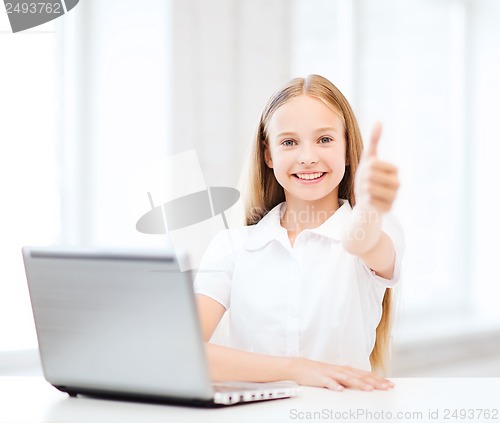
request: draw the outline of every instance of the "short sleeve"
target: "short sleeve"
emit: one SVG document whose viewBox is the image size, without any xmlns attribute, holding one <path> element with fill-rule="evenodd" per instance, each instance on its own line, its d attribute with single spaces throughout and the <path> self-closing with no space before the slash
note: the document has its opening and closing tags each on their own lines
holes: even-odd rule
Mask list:
<svg viewBox="0 0 500 423">
<path fill-rule="evenodd" d="M 392 241 L 395 249 L 395 256 L 394 271 L 392 279 L 389 280 L 376 275 L 374 271 L 369 268 L 362 260 L 358 258 L 361 268 L 362 266 L 361 272 L 365 274 L 365 276 L 369 278 L 379 286 L 385 288 L 390 288 L 395 286 L 401 279 L 402 265 L 402 260 L 405 248 L 405 241 L 402 227 L 398 220 L 391 214 L 387 213 L 383 218 L 382 229 L 389 237 Z"/>
<path fill-rule="evenodd" d="M 229 309 L 230 301 L 231 282 L 233 273 L 235 254 L 235 249 L 231 238 L 231 233 L 228 229 L 218 233 L 213 239 L 206 251 L 202 259 L 195 278 L 194 285 L 194 293 L 205 295 L 217 301 L 227 309 Z"/>
</svg>

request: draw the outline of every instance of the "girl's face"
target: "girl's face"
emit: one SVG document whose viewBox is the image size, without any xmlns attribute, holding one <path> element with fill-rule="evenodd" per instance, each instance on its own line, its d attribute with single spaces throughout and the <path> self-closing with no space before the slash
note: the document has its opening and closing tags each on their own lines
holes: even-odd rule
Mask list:
<svg viewBox="0 0 500 423">
<path fill-rule="evenodd" d="M 265 153 L 266 164 L 273 169 L 275 177 L 284 190 L 287 202 L 293 199 L 305 201 L 316 201 L 329 196 L 336 202 L 338 198 L 338 186 L 344 175 L 346 163 L 346 142 L 344 134 L 344 128 L 341 118 L 320 100 L 310 96 L 303 95 L 293 98 L 278 108 L 268 122 L 268 133 L 269 147 Z"/>
</svg>

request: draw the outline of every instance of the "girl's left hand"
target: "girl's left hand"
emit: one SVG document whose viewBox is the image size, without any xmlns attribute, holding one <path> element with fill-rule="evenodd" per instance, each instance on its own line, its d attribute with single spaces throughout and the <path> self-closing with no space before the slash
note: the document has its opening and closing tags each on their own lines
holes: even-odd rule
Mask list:
<svg viewBox="0 0 500 423">
<path fill-rule="evenodd" d="M 364 152 L 355 175 L 355 187 L 356 207 L 366 210 L 376 210 L 380 212 L 386 212 L 390 211 L 397 194 L 400 185 L 398 177 L 398 171 L 397 167 L 390 163 L 379 160 L 377 153 L 377 148 L 381 133 L 381 124 L 377 123 L 373 130 L 369 148 Z"/>
</svg>

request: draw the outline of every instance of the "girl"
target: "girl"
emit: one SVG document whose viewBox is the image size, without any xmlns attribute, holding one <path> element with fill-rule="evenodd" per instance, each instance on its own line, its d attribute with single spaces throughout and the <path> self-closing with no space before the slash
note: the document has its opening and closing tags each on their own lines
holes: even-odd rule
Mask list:
<svg viewBox="0 0 500 423">
<path fill-rule="evenodd" d="M 247 226 L 218 233 L 208 248 L 195 281 L 195 290 L 212 378 L 216 380 L 265 381 L 294 380 L 300 384 L 341 390 L 345 387 L 368 390 L 390 388 L 394 385 L 371 370 L 382 371 L 388 345 L 391 298 L 390 288 L 398 282 L 403 243 L 401 229 L 386 213 L 390 211 L 399 186 L 396 167 L 377 158 L 380 125 L 375 126 L 369 150 L 362 155 L 363 146 L 357 122 L 347 100 L 332 83 L 320 76 L 311 75 L 306 78 L 293 79 L 270 99 L 261 116 L 251 159 L 248 199 L 245 208 Z M 228 347 L 207 343 L 227 309 L 229 313 Z"/>
</svg>

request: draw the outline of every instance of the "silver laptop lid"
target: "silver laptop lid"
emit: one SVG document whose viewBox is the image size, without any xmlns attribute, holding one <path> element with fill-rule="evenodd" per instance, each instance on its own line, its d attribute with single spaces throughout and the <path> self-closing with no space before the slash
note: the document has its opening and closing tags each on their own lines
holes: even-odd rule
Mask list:
<svg viewBox="0 0 500 423">
<path fill-rule="evenodd" d="M 105 250 L 74 248 L 69 249 L 24 247 L 23 254 L 45 378 L 53 385 L 99 391 L 210 400 L 213 396 L 196 309 L 190 272 L 180 272 L 174 254 L 167 251 Z"/>
</svg>

